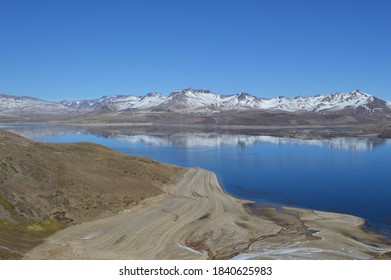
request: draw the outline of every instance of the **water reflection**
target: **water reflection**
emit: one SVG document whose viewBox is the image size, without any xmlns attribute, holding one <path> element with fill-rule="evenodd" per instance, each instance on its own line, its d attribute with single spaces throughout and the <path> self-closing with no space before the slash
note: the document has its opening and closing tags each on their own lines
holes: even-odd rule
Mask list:
<svg viewBox="0 0 391 280">
<path fill-rule="evenodd" d="M 110 136 L 119 140 L 134 143 L 139 142 L 143 142 L 149 145 L 156 146 L 163 145 L 189 147 L 217 147 L 227 145 L 243 147 L 247 147 L 252 145 L 264 143 L 269 143 L 277 145 L 291 144 L 298 145 L 307 145 L 321 147 L 326 147 L 341 150 L 364 151 L 385 144 L 388 140 L 383 139 L 360 137 L 362 138 L 342 137 L 329 139 L 313 140 L 307 140 L 266 136 L 233 135 L 205 133 L 190 133 L 186 134 L 177 134 L 166 136 L 134 135 L 127 135 L 119 134 Z"/>
<path fill-rule="evenodd" d="M 176 133 L 168 135 L 138 134 L 140 133 L 125 133 L 120 130 L 110 131 L 104 131 L 96 129 L 88 129 L 76 127 L 60 126 L 40 126 L 24 125 L 22 126 L 13 126 L 3 127 L 3 129 L 16 133 L 31 139 L 38 140 L 60 137 L 67 134 L 80 135 L 92 135 L 99 137 L 119 140 L 124 142 L 135 143 L 144 143 L 151 146 L 205 147 L 236 146 L 243 148 L 251 146 L 256 144 L 269 143 L 277 145 L 283 145 L 288 144 L 302 146 L 314 146 L 324 148 L 329 148 L 339 150 L 347 150 L 359 152 L 373 149 L 387 143 L 391 143 L 391 139 L 383 139 L 368 137 L 342 137 L 326 139 L 307 140 L 269 136 L 257 136 L 228 134 L 206 133 Z"/>
</svg>

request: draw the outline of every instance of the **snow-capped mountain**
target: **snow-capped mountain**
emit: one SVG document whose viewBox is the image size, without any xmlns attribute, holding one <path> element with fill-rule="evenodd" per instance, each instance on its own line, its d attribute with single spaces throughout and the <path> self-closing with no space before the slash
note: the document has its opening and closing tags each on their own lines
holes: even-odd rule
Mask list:
<svg viewBox="0 0 391 280">
<path fill-rule="evenodd" d="M 245 93 L 240 93 L 233 95 L 224 95 L 212 93 L 208 90 L 196 90 L 190 88 L 183 90 L 174 92 L 167 96 L 156 93 L 150 93 L 143 97 L 135 96 L 108 96 L 92 100 L 61 101 L 61 104 L 74 108 L 83 109 L 87 108 L 92 109 L 98 109 L 107 108 L 113 111 L 134 110 L 149 109 L 158 107 L 165 110 L 185 112 L 202 112 L 204 111 L 209 112 L 233 110 L 246 110 L 250 109 L 269 110 L 275 110 L 289 112 L 314 112 L 321 113 L 336 112 L 344 110 L 352 110 L 356 112 L 363 112 L 372 113 L 376 111 L 391 110 L 391 104 L 375 97 L 358 90 L 348 93 L 334 93 L 329 95 L 301 96 L 290 98 L 280 96 L 273 98 L 261 98 Z"/>
<path fill-rule="evenodd" d="M 73 109 L 56 102 L 53 102 L 42 100 L 36 98 L 23 96 L 22 97 L 0 94 L 0 112 L 3 114 L 14 114 L 15 112 L 26 115 L 31 114 L 39 114 L 43 112 L 56 113 L 73 111 Z"/>
<path fill-rule="evenodd" d="M 331 112 L 340 111 L 346 109 L 357 109 L 362 108 L 366 110 L 371 111 L 375 109 L 384 107 L 385 103 L 381 104 L 380 99 L 357 90 L 350 93 L 335 93 L 328 95 L 307 96 L 303 97 L 301 96 L 293 98 L 280 97 L 263 100 L 261 108 L 266 109 L 283 110 L 281 111 L 296 112 L 304 111 L 311 112 Z M 371 106 L 373 102 L 378 102 L 377 106 Z"/>
<path fill-rule="evenodd" d="M 194 90 L 190 88 L 180 91 L 176 91 L 169 95 L 166 101 L 162 103 L 165 107 L 175 110 L 205 110 L 220 111 L 237 109 L 238 110 L 255 108 L 259 108 L 259 103 L 261 99 L 246 93 L 241 93 L 233 95 L 225 95 L 215 94 L 207 90 Z"/>
<path fill-rule="evenodd" d="M 195 110 L 215 110 L 219 111 L 230 110 L 244 110 L 249 109 L 272 110 L 276 110 L 288 112 L 315 112 L 320 113 L 335 112 L 345 110 L 352 110 L 371 113 L 377 110 L 381 111 L 390 109 L 387 102 L 357 90 L 350 93 L 336 93 L 329 95 L 305 96 L 301 96 L 293 98 L 289 98 L 280 96 L 273 98 L 259 98 L 246 93 L 241 93 L 234 95 L 220 95 L 209 92 L 211 91 L 186 89 L 185 90 L 172 93 L 162 104 L 172 109 L 184 110 L 188 109 Z"/>
<path fill-rule="evenodd" d="M 122 110 L 138 102 L 140 98 L 139 97 L 128 95 L 130 96 L 122 95 L 117 95 L 115 96 L 104 96 L 100 98 L 96 99 L 85 99 L 69 101 L 65 100 L 58 102 L 63 105 L 68 107 L 80 109 L 99 109 L 110 108 L 113 110 Z"/>
<path fill-rule="evenodd" d="M 173 92 L 168 96 L 157 93 L 150 93 L 144 96 L 121 95 L 111 96 L 104 96 L 98 99 L 51 102 L 28 97 L 19 97 L 4 95 L 0 95 L 0 113 L 18 111 L 61 112 L 65 110 L 75 110 L 81 113 L 102 110 L 118 112 L 127 111 L 145 110 L 150 111 L 152 110 L 182 112 L 200 112 L 209 113 L 233 110 L 239 111 L 254 110 L 280 111 L 285 112 L 302 113 L 309 112 L 323 114 L 337 113 L 356 114 L 364 114 L 369 115 L 382 113 L 391 115 L 391 103 L 365 93 L 359 90 L 348 93 L 334 93 L 329 95 L 301 96 L 290 98 L 280 96 L 273 98 L 261 98 L 245 93 L 240 93 L 233 95 L 226 95 L 216 94 L 206 90 L 197 90 L 190 88 Z"/>
<path fill-rule="evenodd" d="M 137 104 L 132 105 L 131 109 L 144 109 L 158 106 L 163 103 L 166 102 L 167 98 L 167 97 L 161 94 L 157 93 L 148 93 L 148 94 L 140 99 Z"/>
<path fill-rule="evenodd" d="M 114 111 L 120 111 L 132 109 L 142 109 L 157 106 L 159 105 L 167 99 L 167 96 L 162 95 L 157 93 L 149 93 L 143 97 L 141 96 L 124 95 L 108 96 L 104 96 L 100 98 L 96 99 L 84 100 L 78 100 L 68 101 L 66 100 L 60 101 L 61 104 L 71 108 L 84 109 L 108 109 Z"/>
</svg>

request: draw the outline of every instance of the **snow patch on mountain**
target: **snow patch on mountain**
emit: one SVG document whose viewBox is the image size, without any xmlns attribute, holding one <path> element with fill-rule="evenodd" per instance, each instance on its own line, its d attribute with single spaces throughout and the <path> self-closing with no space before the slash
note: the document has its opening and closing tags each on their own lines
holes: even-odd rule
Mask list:
<svg viewBox="0 0 391 280">
<path fill-rule="evenodd" d="M 5 113 L 9 113 L 20 112 L 18 113 L 36 111 L 36 113 L 50 111 L 48 112 L 65 111 L 69 111 L 70 108 L 56 102 L 46 101 L 30 97 L 21 97 L 8 95 L 0 94 L 0 112 Z"/>
<path fill-rule="evenodd" d="M 110 100 L 111 102 L 107 104 L 107 107 L 112 110 L 115 111 L 121 111 L 130 109 L 133 106 L 137 104 L 138 104 L 141 99 L 141 97 L 135 96 L 123 96 L 125 97 L 120 97 L 113 100 Z"/>
<path fill-rule="evenodd" d="M 150 93 L 140 99 L 138 103 L 134 104 L 131 108 L 136 109 L 141 109 L 158 106 L 167 100 L 167 97 L 161 94 L 157 93 Z"/>
<path fill-rule="evenodd" d="M 88 100 L 61 101 L 61 105 L 62 104 L 69 107 L 73 107 L 81 109 L 102 109 L 107 108 L 113 111 L 121 111 L 135 109 L 140 109 L 152 107 L 157 106 L 167 100 L 167 96 L 162 95 L 157 93 L 150 93 L 143 97 L 128 95 L 104 96 L 98 99 L 94 99 Z"/>
<path fill-rule="evenodd" d="M 170 94 L 164 103 L 164 104 L 175 107 L 178 109 L 195 109 L 210 106 L 213 104 L 217 104 L 221 102 L 221 96 L 213 93 L 207 90 L 200 90 L 186 89 L 181 91 L 177 91 Z"/>
<path fill-rule="evenodd" d="M 116 95 L 114 96 L 103 96 L 97 99 L 82 100 L 84 99 L 78 100 L 69 101 L 65 100 L 59 102 L 66 106 L 79 109 L 102 109 L 107 107 L 113 110 L 122 110 L 138 102 L 140 98 L 135 96 L 127 95 Z"/>
</svg>

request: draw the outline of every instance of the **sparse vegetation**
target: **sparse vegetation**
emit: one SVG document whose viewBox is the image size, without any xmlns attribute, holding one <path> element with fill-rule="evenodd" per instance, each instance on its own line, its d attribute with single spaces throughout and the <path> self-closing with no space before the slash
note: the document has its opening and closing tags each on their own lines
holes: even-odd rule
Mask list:
<svg viewBox="0 0 391 280">
<path fill-rule="evenodd" d="M 59 221 L 55 219 L 47 219 L 49 220 L 40 221 L 42 222 L 32 224 L 27 226 L 26 229 L 28 231 L 34 233 L 42 232 L 51 233 L 55 232 L 65 227 L 64 224 Z"/>
<path fill-rule="evenodd" d="M 391 260 L 391 251 L 388 251 L 388 252 L 381 254 L 376 257 L 376 259 L 383 260 Z"/>
<path fill-rule="evenodd" d="M 14 211 L 14 206 L 6 200 L 0 196 L 0 205 L 2 205 L 5 209 L 11 213 L 15 212 Z"/>
</svg>

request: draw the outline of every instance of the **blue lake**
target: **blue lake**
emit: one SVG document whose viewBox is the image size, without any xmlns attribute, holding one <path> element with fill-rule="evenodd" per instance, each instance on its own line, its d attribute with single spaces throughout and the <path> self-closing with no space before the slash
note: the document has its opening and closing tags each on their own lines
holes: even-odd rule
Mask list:
<svg viewBox="0 0 391 280">
<path fill-rule="evenodd" d="M 259 205 L 267 204 L 296 206 L 306 208 L 352 214 L 365 218 L 371 226 L 391 237 L 391 140 L 364 138 L 338 138 L 323 140 L 302 140 L 262 136 L 228 135 L 201 133 L 183 133 L 160 136 L 133 134 L 124 134 L 119 131 L 108 133 L 92 133 L 84 129 L 49 127 L 41 128 L 25 126 L 7 128 L 35 140 L 51 142 L 72 142 L 87 141 L 101 144 L 127 154 L 146 156 L 164 162 L 189 167 L 201 167 L 215 172 L 225 191 L 236 197 L 253 200 Z"/>
</svg>

